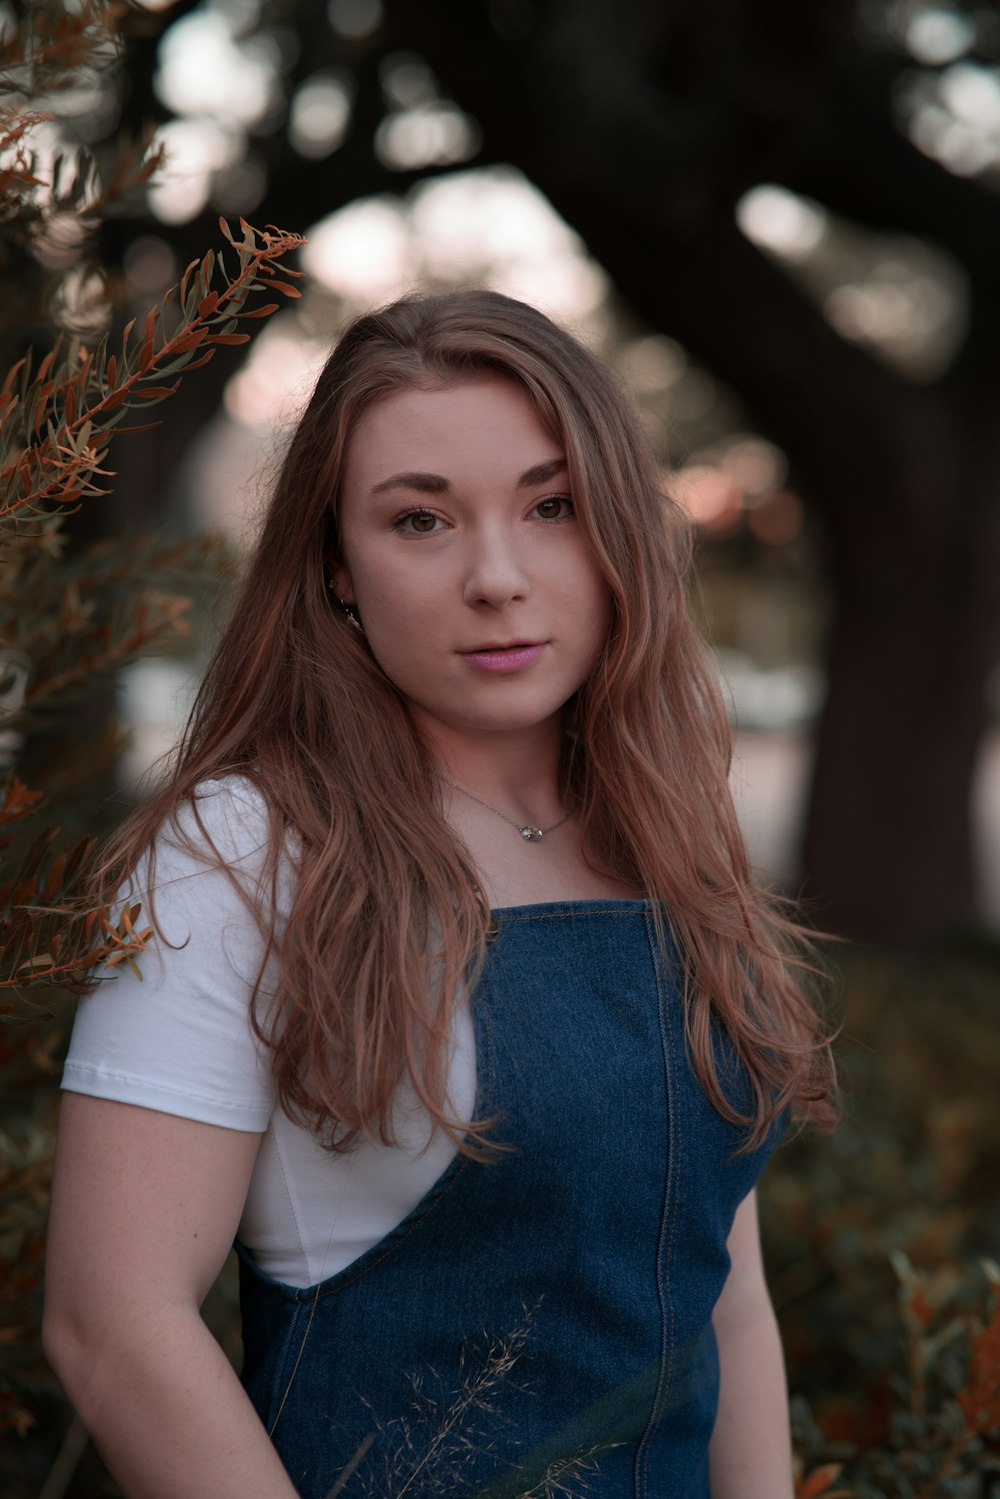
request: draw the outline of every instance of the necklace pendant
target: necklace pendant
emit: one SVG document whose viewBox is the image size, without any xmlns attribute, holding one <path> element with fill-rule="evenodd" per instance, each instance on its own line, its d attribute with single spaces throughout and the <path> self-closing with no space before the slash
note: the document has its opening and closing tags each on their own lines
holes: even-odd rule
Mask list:
<svg viewBox="0 0 1000 1499">
<path fill-rule="evenodd" d="M 537 842 L 541 841 L 543 834 L 541 829 L 527 824 L 519 829 L 521 835 L 526 841 Z"/>
</svg>

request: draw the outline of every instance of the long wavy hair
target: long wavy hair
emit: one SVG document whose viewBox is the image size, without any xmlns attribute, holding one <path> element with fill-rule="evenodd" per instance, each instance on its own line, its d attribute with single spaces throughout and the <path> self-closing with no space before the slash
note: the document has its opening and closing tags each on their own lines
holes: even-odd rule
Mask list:
<svg viewBox="0 0 1000 1499">
<path fill-rule="evenodd" d="M 265 953 L 253 995 L 251 1022 L 270 1053 L 280 1106 L 334 1150 L 347 1150 L 363 1132 L 390 1144 L 392 1099 L 405 1077 L 434 1121 L 468 1155 L 490 1154 L 489 1122 L 454 1118 L 446 1092 L 453 997 L 476 980 L 492 933 L 471 857 L 443 817 L 440 786 L 404 699 L 329 591 L 329 577 L 339 559 L 338 492 L 351 436 L 362 411 L 392 391 L 442 385 L 485 374 L 507 378 L 526 391 L 540 420 L 564 450 L 575 511 L 613 599 L 612 624 L 594 672 L 567 704 L 561 784 L 565 807 L 576 811 L 584 858 L 653 899 L 661 943 L 666 940 L 663 909 L 683 965 L 687 1045 L 700 1081 L 718 1113 L 747 1129 L 743 1149 L 758 1145 L 779 1113 L 829 1129 L 836 1116 L 830 1044 L 809 994 L 812 964 L 806 932 L 788 905 L 754 884 L 728 786 L 732 740 L 713 665 L 687 610 L 685 582 L 690 562 L 690 527 L 664 485 L 634 411 L 600 361 L 539 311 L 497 293 L 477 290 L 403 299 L 355 320 L 339 338 L 287 449 L 233 612 L 210 662 L 166 783 L 122 824 L 98 869 L 100 894 L 110 899 L 185 803 L 197 810 L 196 785 L 209 779 L 250 776 L 266 804 L 269 831 L 263 866 L 275 892 L 282 863 L 294 849 L 295 898 L 277 923 L 275 905 L 237 888 L 259 922 Z M 737 1108 L 717 1075 L 713 1022 L 720 1023 L 748 1071 L 753 1106 Z M 259 1005 L 267 954 L 278 959 L 278 993 L 265 1025 Z"/>
</svg>

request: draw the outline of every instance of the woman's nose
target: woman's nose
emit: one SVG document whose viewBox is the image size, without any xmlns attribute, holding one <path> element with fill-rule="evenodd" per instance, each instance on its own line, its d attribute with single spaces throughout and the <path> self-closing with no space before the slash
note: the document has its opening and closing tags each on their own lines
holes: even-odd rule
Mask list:
<svg viewBox="0 0 1000 1499">
<path fill-rule="evenodd" d="M 464 591 L 465 602 L 470 604 L 485 603 L 500 607 L 515 599 L 525 597 L 530 591 L 530 583 L 524 551 L 528 541 L 491 531 L 471 541 L 467 558 Z"/>
</svg>

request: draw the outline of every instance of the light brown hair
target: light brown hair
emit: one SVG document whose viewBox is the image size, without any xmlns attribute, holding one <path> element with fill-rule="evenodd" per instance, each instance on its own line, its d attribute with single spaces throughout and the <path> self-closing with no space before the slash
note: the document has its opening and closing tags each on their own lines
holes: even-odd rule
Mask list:
<svg viewBox="0 0 1000 1499">
<path fill-rule="evenodd" d="M 446 1086 L 451 998 L 481 970 L 489 923 L 470 856 L 444 821 L 434 768 L 400 694 L 329 593 L 329 573 L 338 560 L 337 497 L 349 440 L 360 415 L 371 403 L 399 388 L 448 384 L 483 373 L 507 377 L 526 390 L 541 421 L 565 451 L 575 511 L 613 598 L 613 622 L 597 667 L 567 706 L 561 789 L 566 807 L 576 810 L 587 861 L 662 902 L 684 966 L 686 1028 L 693 1065 L 718 1112 L 747 1127 L 745 1149 L 759 1142 L 780 1110 L 825 1128 L 835 1121 L 830 1048 L 807 991 L 806 933 L 780 902 L 753 882 L 728 786 L 731 737 L 713 665 L 688 613 L 684 586 L 690 562 L 690 527 L 669 496 L 634 412 L 601 362 L 540 312 L 491 291 L 409 297 L 358 319 L 340 337 L 293 435 L 232 615 L 206 672 L 168 782 L 124 824 L 110 844 L 100 872 L 106 898 L 153 846 L 161 829 L 203 782 L 233 775 L 251 776 L 269 812 L 266 869 L 276 891 L 279 865 L 294 847 L 295 898 L 276 931 L 271 901 L 252 907 L 281 973 L 276 1024 L 263 1025 L 255 991 L 252 1022 L 269 1048 L 281 1105 L 334 1149 L 347 1149 L 362 1131 L 391 1141 L 390 1104 L 405 1074 L 433 1118 L 467 1153 L 482 1154 L 490 1122 L 457 1120 L 449 1114 Z M 741 1114 L 722 1089 L 713 1051 L 713 1018 L 723 1025 L 750 1075 L 755 1105 Z"/>
</svg>

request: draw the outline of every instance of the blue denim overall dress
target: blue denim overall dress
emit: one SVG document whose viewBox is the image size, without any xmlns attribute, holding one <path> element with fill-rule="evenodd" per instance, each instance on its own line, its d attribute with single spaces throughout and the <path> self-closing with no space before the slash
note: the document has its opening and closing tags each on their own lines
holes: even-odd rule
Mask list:
<svg viewBox="0 0 1000 1499">
<path fill-rule="evenodd" d="M 493 1136 L 512 1148 L 488 1164 L 457 1156 L 428 1194 L 387 1237 L 319 1286 L 301 1289 L 275 1282 L 240 1252 L 245 1386 L 303 1499 L 323 1499 L 363 1449 L 340 1492 L 348 1499 L 506 1498 L 579 1493 L 603 1499 L 708 1499 L 707 1450 L 717 1406 L 718 1360 L 710 1316 L 729 1269 L 726 1241 L 737 1205 L 753 1185 L 781 1128 L 755 1153 L 735 1156 L 742 1134 L 712 1109 L 685 1056 L 679 963 L 657 949 L 651 901 L 594 899 L 507 907 L 494 913 L 500 928 L 471 1001 L 477 1049 L 477 1118 L 498 1117 Z M 716 1035 L 717 1064 L 728 1096 L 745 1105 L 748 1085 L 724 1036 Z"/>
</svg>

